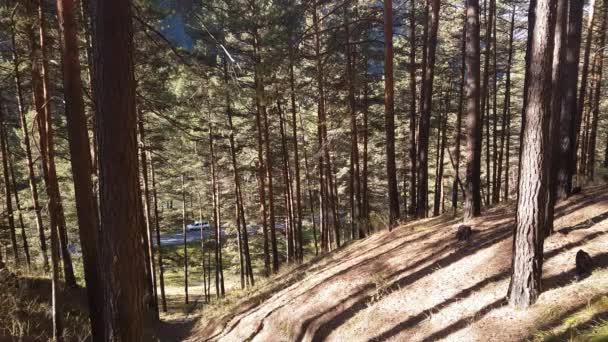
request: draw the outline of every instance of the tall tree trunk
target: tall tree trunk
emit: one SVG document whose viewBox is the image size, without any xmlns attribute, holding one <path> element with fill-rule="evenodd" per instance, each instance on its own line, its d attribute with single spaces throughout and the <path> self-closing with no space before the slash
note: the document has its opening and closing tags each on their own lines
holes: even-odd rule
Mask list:
<svg viewBox="0 0 608 342">
<path fill-rule="evenodd" d="M 186 210 L 186 198 L 185 191 L 186 193 L 185 184 L 185 176 L 182 172 L 181 179 L 181 184 L 182 206 L 182 227 L 183 249 L 183 261 L 184 283 L 184 288 L 185 304 L 189 304 L 189 293 L 188 289 L 189 287 L 188 282 L 189 278 L 188 273 L 188 262 L 189 264 L 188 256 L 187 233 Z M 211 139 L 211 149 L 213 152 L 213 143 Z M 212 173 L 214 168 L 212 165 Z M 217 251 L 216 253 L 216 261 L 217 259 Z"/>
<path fill-rule="evenodd" d="M 146 283 L 144 247 L 141 243 L 145 231 L 140 197 L 136 131 L 137 127 L 137 118 L 135 102 L 135 83 L 133 65 L 133 31 L 131 21 L 131 1 L 118 0 L 94 1 L 92 5 L 94 56 L 96 118 L 97 122 L 100 166 L 99 171 L 101 227 L 101 275 L 108 280 L 104 287 L 104 315 L 106 339 L 128 341 L 144 341 L 144 323 L 146 319 L 144 303 Z"/>
<path fill-rule="evenodd" d="M 247 222 L 245 218 L 245 213 L 240 184 L 241 180 L 237 161 L 235 137 L 235 131 L 232 118 L 232 111 L 228 92 L 226 95 L 226 110 L 229 127 L 229 141 L 234 180 L 237 216 L 237 228 L 239 243 L 241 243 L 245 269 L 241 271 L 244 277 L 246 274 L 249 284 L 253 286 L 254 282 L 254 278 L 252 270 L 247 228 Z M 224 79 L 226 86 L 228 83 L 227 64 L 224 62 Z M 202 220 L 202 213 L 201 215 L 201 222 Z"/>
<path fill-rule="evenodd" d="M 147 240 L 147 255 L 151 278 L 150 278 L 153 296 L 153 308 L 158 317 L 158 299 L 156 275 L 156 269 L 154 259 L 153 228 L 151 218 L 150 197 L 146 151 L 147 149 L 145 137 L 144 118 L 141 109 L 138 113 L 138 130 L 140 149 L 140 161 L 142 178 L 143 194 L 143 205 L 144 219 L 146 228 Z"/>
<path fill-rule="evenodd" d="M 34 89 L 34 101 L 36 106 L 40 143 L 42 167 L 49 203 L 50 225 L 57 225 L 60 252 L 63 263 L 63 269 L 66 285 L 73 288 L 77 286 L 70 254 L 67 247 L 67 237 L 63 206 L 56 172 L 54 140 L 54 132 L 50 99 L 48 73 L 49 71 L 46 52 L 46 20 L 42 5 L 42 0 L 36 0 L 39 34 L 39 44 L 32 41 L 37 58 L 33 61 L 32 74 L 32 81 Z"/>
<path fill-rule="evenodd" d="M 540 294 L 542 273 L 545 211 L 547 198 L 546 187 L 546 175 L 548 144 L 549 115 L 551 76 L 555 14 L 555 0 L 538 0 L 535 7 L 536 19 L 533 26 L 530 60 L 530 67 L 525 125 L 522 150 L 517 219 L 514 241 L 512 276 L 507 296 L 511 305 L 518 307 L 526 307 L 534 303 Z"/>
<path fill-rule="evenodd" d="M 154 165 L 152 160 L 149 154 L 148 154 L 151 172 L 152 184 L 152 195 L 154 210 L 154 217 L 155 233 L 157 249 L 157 253 L 159 270 L 159 283 L 160 287 L 161 299 L 162 308 L 163 312 L 167 312 L 167 306 L 165 293 L 164 276 L 164 267 L 162 255 L 162 250 L 160 234 L 160 217 L 158 207 L 158 203 L 156 182 Z"/>
<path fill-rule="evenodd" d="M 318 255 L 318 244 L 317 227 L 315 217 L 315 211 L 313 189 L 312 181 L 310 176 L 310 172 L 308 160 L 307 145 L 305 137 L 304 126 L 301 113 L 300 113 L 299 117 L 302 140 L 302 143 L 304 155 L 305 169 L 305 176 L 308 192 L 310 213 L 313 231 L 313 235 L 315 250 L 315 255 Z"/>
<path fill-rule="evenodd" d="M 104 321 L 103 306 L 104 302 L 103 279 L 100 274 L 99 241 L 99 226 L 98 207 L 91 179 L 92 167 L 84 104 L 79 57 L 77 31 L 75 15 L 75 5 L 73 0 L 57 0 L 57 9 L 61 38 L 64 93 L 68 132 L 72 171 L 74 186 L 79 233 L 82 252 L 89 307 L 89 313 L 92 329 L 91 334 L 94 341 L 104 341 Z"/>
<path fill-rule="evenodd" d="M 572 188 L 572 181 L 573 173 L 576 168 L 573 157 L 575 140 L 574 135 L 577 117 L 577 92 L 579 72 L 580 53 L 584 2 L 580 1 L 569 1 L 569 6 L 565 63 L 564 76 L 564 101 L 561 110 L 561 115 L 559 131 L 559 151 L 556 157 L 557 179 L 557 198 L 565 198 L 570 195 Z"/>
<path fill-rule="evenodd" d="M 214 131 L 213 124 L 211 121 L 211 117 L 209 117 L 209 139 L 211 172 L 213 203 L 213 217 L 215 232 L 215 280 L 216 294 L 217 298 L 223 298 L 225 294 L 225 290 L 223 270 L 222 250 L 220 204 L 220 189 L 217 174 L 218 170 L 217 169 L 214 145 Z"/>
<path fill-rule="evenodd" d="M 493 65 L 492 82 L 492 97 L 493 101 L 492 110 L 492 125 L 493 129 L 492 136 L 492 203 L 497 204 L 500 200 L 500 182 L 497 178 L 498 160 L 498 145 L 497 141 L 498 137 L 497 127 L 498 123 L 498 107 L 497 102 L 498 92 L 497 71 L 498 73 L 497 58 L 497 50 L 496 46 L 497 34 L 497 20 L 493 21 L 492 49 L 493 53 L 492 56 L 493 60 L 492 67 Z M 494 11 L 494 16 L 496 16 L 496 8 Z"/>
<path fill-rule="evenodd" d="M 269 225 L 270 224 L 271 245 L 273 257 L 272 262 L 273 268 L 273 272 L 276 273 L 279 271 L 279 259 L 276 234 L 276 224 L 274 202 L 273 169 L 273 156 L 270 139 L 270 125 L 269 116 L 266 107 L 261 105 L 264 128 L 264 137 L 266 161 L 266 175 L 268 184 Z M 264 91 L 263 78 L 259 80 L 258 86 L 261 90 L 260 93 L 263 99 L 265 98 Z"/>
<path fill-rule="evenodd" d="M 576 104 L 577 108 L 574 129 L 571 133 L 570 139 L 574 141 L 574 146 L 571 159 L 573 169 L 571 173 L 573 176 L 577 174 L 577 154 L 580 143 L 578 137 L 581 126 L 581 122 L 583 118 L 587 94 L 589 68 L 589 64 L 591 56 L 591 48 L 593 40 L 594 27 L 596 19 L 595 12 L 596 0 L 591 0 L 589 7 L 589 22 L 588 22 L 583 61 L 581 76 L 581 84 L 579 92 L 579 96 Z M 580 177 L 577 176 L 577 182 L 580 186 Z"/>
<path fill-rule="evenodd" d="M 384 93 L 385 115 L 386 153 L 386 162 L 388 186 L 389 206 L 389 230 L 396 226 L 400 218 L 399 207 L 399 198 L 397 185 L 395 152 L 395 136 L 394 113 L 394 92 L 393 69 L 393 27 L 392 0 L 384 0 Z"/>
<path fill-rule="evenodd" d="M 11 189 L 11 185 L 8 162 L 8 151 L 6 143 L 6 134 L 4 114 L 2 108 L 0 108 L 0 146 L 2 158 L 3 178 L 4 182 L 5 198 L 9 230 L 11 243 L 15 266 L 20 266 L 20 259 L 16 235 L 16 230 L 14 218 L 14 213 L 12 203 L 12 192 L 16 192 L 15 188 Z"/>
<path fill-rule="evenodd" d="M 481 214 L 481 195 L 480 191 L 481 153 L 480 90 L 480 49 L 479 0 L 467 0 L 466 4 L 467 8 L 466 49 L 466 82 L 467 114 L 466 118 L 467 130 L 466 161 L 467 159 L 464 213 L 464 219 L 468 220 Z"/>
<path fill-rule="evenodd" d="M 504 200 L 507 201 L 509 197 L 509 189 L 508 185 L 509 177 L 509 157 L 510 141 L 511 91 L 511 73 L 513 54 L 513 46 L 514 36 L 515 20 L 516 6 L 513 6 L 511 14 L 509 33 L 508 52 L 506 71 L 505 91 L 501 126 L 502 124 L 500 143 L 500 150 L 498 160 L 497 183 L 498 181 L 498 194 L 500 197 L 500 188 L 502 183 L 503 165 L 503 158 L 506 153 L 505 172 L 505 189 L 503 193 Z M 506 141 L 506 152 L 505 149 L 505 139 Z"/>
<path fill-rule="evenodd" d="M 435 55 L 437 44 L 437 37 L 439 20 L 440 0 L 430 0 L 430 8 L 428 21 L 429 31 L 427 44 L 428 48 L 426 66 L 424 72 L 422 94 L 422 108 L 419 129 L 418 162 L 418 183 L 417 216 L 422 219 L 428 215 L 428 157 L 430 125 L 430 120 L 431 114 L 435 61 Z"/>
<path fill-rule="evenodd" d="M 328 250 L 328 244 L 327 233 L 328 229 L 326 215 L 327 217 L 328 197 L 329 190 L 327 186 L 328 181 L 327 176 L 328 172 L 325 170 L 329 168 L 329 160 L 325 160 L 325 152 L 328 148 L 324 133 L 326 128 L 325 107 L 325 101 L 323 73 L 324 73 L 321 53 L 320 30 L 316 3 L 312 10 L 313 12 L 313 19 L 316 62 L 316 77 L 318 93 L 317 106 L 318 111 L 317 130 L 319 149 L 318 155 L 319 183 L 319 199 L 320 215 L 321 241 L 321 248 L 324 252 Z"/>
<path fill-rule="evenodd" d="M 486 204 L 490 205 L 491 189 L 491 178 L 490 155 L 490 130 L 489 109 L 488 107 L 490 95 L 489 88 L 490 66 L 490 59 L 492 52 L 492 46 L 491 42 L 495 8 L 495 0 L 490 0 L 489 4 L 489 8 L 486 9 L 487 20 L 485 24 L 485 28 L 484 43 L 485 47 L 483 76 L 480 99 L 481 103 L 480 111 L 483 118 L 482 120 L 485 125 L 486 155 Z"/>
<path fill-rule="evenodd" d="M 297 128 L 297 115 L 296 102 L 295 87 L 293 46 L 290 51 L 290 89 L 291 109 L 292 119 L 291 117 L 294 155 L 295 188 L 295 198 L 297 214 L 296 217 L 298 247 L 298 258 L 299 262 L 303 262 L 304 253 L 303 246 L 302 209 L 301 179 L 300 174 L 300 165 L 298 141 Z M 311 208 L 311 213 L 314 213 Z M 314 224 L 314 218 L 313 220 L 313 226 Z"/>
<path fill-rule="evenodd" d="M 458 198 L 460 178 L 460 165 L 461 143 L 462 120 L 464 103 L 465 89 L 466 53 L 467 25 L 467 7 L 465 5 L 463 19 L 463 28 L 461 48 L 461 57 L 460 78 L 459 93 L 458 108 L 456 122 L 456 127 L 454 135 L 455 144 L 454 157 L 455 161 L 454 166 L 454 179 L 452 189 L 452 203 L 453 215 L 456 216 L 458 205 Z"/>
<path fill-rule="evenodd" d="M 589 181 L 593 181 L 595 173 L 596 149 L 597 132 L 598 126 L 600 106 L 600 102 L 602 91 L 602 79 L 604 52 L 604 48 L 608 15 L 608 2 L 606 0 L 601 4 L 602 8 L 602 13 L 601 22 L 598 40 L 598 48 L 594 55 L 596 70 L 594 76 L 595 80 L 594 82 L 595 86 L 592 102 L 592 118 L 590 122 L 590 130 L 588 142 L 586 176 Z"/>
<path fill-rule="evenodd" d="M 254 45 L 253 47 L 255 51 L 254 55 L 256 59 L 256 65 L 254 77 L 254 81 L 256 90 L 255 97 L 255 104 L 256 106 L 255 115 L 257 134 L 257 155 L 258 159 L 256 167 L 259 186 L 258 189 L 260 201 L 260 213 L 263 229 L 263 233 L 264 237 L 263 242 L 265 275 L 269 276 L 271 272 L 270 255 L 268 237 L 268 208 L 266 198 L 266 178 L 265 169 L 266 169 L 264 157 L 264 140 L 262 118 L 262 100 L 259 88 L 259 70 L 260 63 L 257 51 L 258 49 L 257 40 L 254 40 Z M 270 227 L 273 232 L 275 227 Z"/>
<path fill-rule="evenodd" d="M 369 106 L 368 99 L 368 75 L 367 70 L 365 68 L 363 96 L 363 109 L 362 107 L 363 115 L 363 155 L 362 186 L 362 196 L 364 223 L 365 221 L 364 227 L 361 227 L 359 231 L 359 236 L 363 237 L 370 232 L 370 206 L 368 184 L 368 142 L 369 138 L 368 119 Z M 367 57 L 365 60 L 365 65 L 367 65 Z"/>
<path fill-rule="evenodd" d="M 410 191 L 409 196 L 410 197 L 409 216 L 415 216 L 417 204 L 417 179 L 416 125 L 416 99 L 417 95 L 416 86 L 416 1 L 410 1 L 410 8 L 409 22 L 410 38 L 409 63 L 409 88 L 410 92 L 409 123 L 409 148 L 410 170 Z"/>
<path fill-rule="evenodd" d="M 34 165 L 31 148 L 24 101 L 21 85 L 21 73 L 19 69 L 20 61 L 18 57 L 17 48 L 12 49 L 14 80 L 16 92 L 17 106 L 19 112 L 20 120 L 23 136 L 23 143 L 25 150 L 28 172 L 28 176 L 33 205 L 35 214 L 41 252 L 43 259 L 43 266 L 45 271 L 49 271 L 49 262 L 48 258 L 47 245 L 42 218 L 42 211 L 38 195 L 38 190 L 34 170 Z M 16 47 L 15 31 L 16 29 L 13 17 L 11 39 L 12 46 Z M 30 33 L 34 34 L 32 29 Z"/>
<path fill-rule="evenodd" d="M 29 248 L 29 243 L 27 237 L 19 195 L 19 191 L 17 189 L 17 185 L 15 176 L 14 163 L 10 149 L 10 145 L 8 139 L 8 134 L 5 127 L 4 137 L 7 150 L 8 162 L 9 169 L 11 181 L 11 186 L 13 190 L 13 194 L 15 198 L 15 202 L 19 217 L 19 223 L 20 227 L 23 246 L 27 264 L 29 269 L 31 269 L 31 258 Z"/>
<path fill-rule="evenodd" d="M 350 23 L 348 19 L 348 12 L 345 7 L 344 16 L 346 40 L 346 72 L 348 92 L 348 103 L 350 123 L 351 144 L 350 159 L 350 184 L 351 216 L 351 234 L 353 239 L 357 238 L 359 227 L 361 224 L 362 202 L 361 195 L 361 181 L 359 160 L 358 131 L 355 92 L 355 77 L 353 69 L 353 53 L 350 38 Z"/>
<path fill-rule="evenodd" d="M 435 190 L 434 203 L 433 216 L 438 216 L 440 213 L 440 208 L 443 196 L 443 184 L 444 162 L 447 128 L 447 116 L 449 112 L 449 100 L 451 93 L 449 90 L 445 99 L 445 106 L 443 115 L 440 114 L 438 132 L 438 140 L 437 169 L 435 183 Z"/>
<path fill-rule="evenodd" d="M 519 198 L 519 184 L 521 176 L 521 163 L 523 143 L 523 139 L 526 121 L 525 117 L 528 99 L 528 85 L 531 78 L 530 73 L 530 62 L 532 46 L 532 40 L 533 29 L 536 18 L 536 6 L 537 0 L 530 0 L 528 11 L 528 26 L 526 44 L 525 66 L 524 73 L 523 99 L 522 103 L 521 124 L 519 138 L 518 165 L 517 172 L 517 184 L 516 188 L 517 194 L 517 198 Z"/>
<path fill-rule="evenodd" d="M 277 109 L 279 116 L 279 128 L 281 139 L 281 149 L 282 169 L 284 184 L 284 190 L 286 225 L 285 227 L 287 251 L 287 261 L 290 263 L 294 261 L 295 257 L 295 248 L 291 224 L 293 216 L 291 202 L 291 185 L 289 166 L 289 157 L 287 149 L 287 144 L 285 134 L 283 111 L 281 105 L 281 97 L 277 93 Z"/>
<path fill-rule="evenodd" d="M 549 144 L 547 154 L 547 204 L 545 222 L 545 237 L 553 233 L 554 207 L 556 202 L 557 182 L 557 159 L 559 151 L 559 131 L 562 107 L 564 103 L 564 97 L 565 91 L 564 86 L 566 81 L 564 70 L 566 48 L 567 30 L 568 0 L 556 0 L 557 4 L 556 15 L 556 22 L 554 32 L 554 40 L 552 60 L 552 82 L 549 133 Z"/>
</svg>

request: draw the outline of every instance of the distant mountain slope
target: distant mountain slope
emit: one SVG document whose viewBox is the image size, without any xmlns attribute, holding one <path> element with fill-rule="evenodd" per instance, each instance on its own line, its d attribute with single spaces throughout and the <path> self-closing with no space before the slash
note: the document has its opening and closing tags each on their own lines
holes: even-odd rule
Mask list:
<svg viewBox="0 0 608 342">
<path fill-rule="evenodd" d="M 514 205 L 504 205 L 490 210 L 474 222 L 474 233 L 471 242 L 456 242 L 455 235 L 457 221 L 446 216 L 407 224 L 391 232 L 381 232 L 277 278 L 259 294 L 229 308 L 225 316 L 217 318 L 204 317 L 194 331 L 192 341 L 322 341 L 362 341 L 373 340 L 416 341 L 513 341 L 533 338 L 535 332 L 558 325 L 562 318 L 585 307 L 592 301 L 608 293 L 608 187 L 601 186 L 588 189 L 558 205 L 556 226 L 557 232 L 545 242 L 544 291 L 536 305 L 528 310 L 514 310 L 504 304 L 509 282 L 514 214 Z M 582 248 L 594 258 L 599 268 L 589 277 L 579 282 L 575 281 L 575 253 Z"/>
</svg>

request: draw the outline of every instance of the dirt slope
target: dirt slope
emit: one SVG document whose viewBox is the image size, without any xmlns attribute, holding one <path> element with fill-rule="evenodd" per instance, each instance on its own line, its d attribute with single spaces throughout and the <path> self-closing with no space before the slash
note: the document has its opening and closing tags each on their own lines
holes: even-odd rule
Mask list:
<svg viewBox="0 0 608 342">
<path fill-rule="evenodd" d="M 239 305 L 237 311 L 216 320 L 202 319 L 192 336 L 192 341 L 322 341 L 356 341 L 379 340 L 410 341 L 516 341 L 530 338 L 535 331 L 549 327 L 566 315 L 588 304 L 590 300 L 608 292 L 608 201 L 608 187 L 602 186 L 589 189 L 559 204 L 556 223 L 557 233 L 547 239 L 545 244 L 544 291 L 536 305 L 527 310 L 515 310 L 505 305 L 504 297 L 508 288 L 514 214 L 513 205 L 504 205 L 485 212 L 484 216 L 475 221 L 472 242 L 456 242 L 455 233 L 458 221 L 445 217 L 420 221 L 399 227 L 391 232 L 382 232 L 350 245 L 314 264 L 305 265 L 285 277 L 276 279 L 275 289 L 261 298 L 254 298 Z M 575 280 L 574 257 L 579 248 L 588 251 L 599 266 L 592 276 L 580 281 Z"/>
</svg>

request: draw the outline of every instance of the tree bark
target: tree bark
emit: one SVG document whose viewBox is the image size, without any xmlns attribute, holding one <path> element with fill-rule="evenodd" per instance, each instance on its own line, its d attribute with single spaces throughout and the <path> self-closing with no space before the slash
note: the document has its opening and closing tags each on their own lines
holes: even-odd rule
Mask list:
<svg viewBox="0 0 608 342">
<path fill-rule="evenodd" d="M 15 176 L 14 163 L 12 156 L 8 139 L 8 134 L 5 129 L 4 136 L 5 142 L 7 149 L 8 163 L 11 181 L 11 185 L 15 199 L 16 208 L 19 216 L 19 225 L 20 225 L 22 241 L 28 269 L 31 269 L 31 259 L 29 247 L 29 243 L 27 237 L 19 195 L 19 191 L 17 189 L 17 185 Z"/>
<path fill-rule="evenodd" d="M 49 200 L 49 216 L 51 225 L 57 225 L 60 253 L 63 263 L 64 278 L 67 286 L 73 288 L 77 286 L 71 258 L 67 246 L 68 242 L 62 200 L 56 173 L 54 139 L 54 135 L 49 88 L 48 71 L 48 64 L 46 52 L 46 21 L 41 0 L 35 0 L 36 5 L 38 24 L 38 43 L 32 42 L 33 58 L 32 65 L 32 83 L 37 116 L 43 175 Z"/>
<path fill-rule="evenodd" d="M 591 0 L 589 14 L 589 22 L 588 22 L 583 61 L 581 76 L 581 85 L 579 91 L 579 96 L 576 104 L 577 108 L 574 129 L 571 133 L 570 139 L 574 142 L 574 146 L 571 159 L 573 169 L 571 173 L 572 177 L 577 174 L 577 154 L 580 143 L 578 138 L 584 113 L 585 104 L 587 95 L 589 68 L 589 64 L 591 56 L 591 48 L 593 40 L 593 32 L 596 19 L 595 12 L 596 0 Z M 577 176 L 577 182 L 580 186 L 580 177 Z"/>
<path fill-rule="evenodd" d="M 91 335 L 94 341 L 104 341 L 104 325 L 103 306 L 104 302 L 103 279 L 100 274 L 98 245 L 99 241 L 99 228 L 98 208 L 91 178 L 92 166 L 84 105 L 79 56 L 77 31 L 75 15 L 75 5 L 73 0 L 57 0 L 57 9 L 61 38 L 64 93 L 70 152 L 75 195 L 80 240 L 83 257 L 84 270 L 89 306 L 89 315 L 92 329 Z"/>
<path fill-rule="evenodd" d="M 11 185 L 8 162 L 8 151 L 6 143 L 6 134 L 4 113 L 1 107 L 0 110 L 0 146 L 2 158 L 3 178 L 4 182 L 5 198 L 9 231 L 13 255 L 15 266 L 20 266 L 20 257 L 17 243 L 15 222 L 14 217 L 14 213 L 12 203 L 12 192 L 17 190 L 15 189 L 11 189 Z M 0 102 L 0 108 L 2 105 Z"/>
<path fill-rule="evenodd" d="M 482 120 L 485 125 L 486 147 L 486 185 L 486 203 L 490 205 L 491 189 L 491 178 L 490 155 L 490 139 L 489 108 L 488 108 L 490 94 L 489 89 L 490 63 L 490 59 L 492 52 L 492 46 L 491 42 L 496 0 L 490 0 L 488 9 L 487 10 L 487 19 L 485 26 L 484 44 L 485 44 L 483 77 L 482 82 L 480 100 L 480 111 L 483 118 Z"/>
<path fill-rule="evenodd" d="M 509 180 L 509 155 L 510 143 L 511 91 L 511 72 L 513 56 L 513 47 L 515 23 L 516 6 L 513 7 L 511 14 L 509 33 L 508 52 L 506 71 L 505 91 L 502 118 L 502 125 L 499 156 L 498 161 L 497 181 L 499 189 L 502 183 L 503 165 L 503 158 L 506 153 L 505 164 L 505 188 L 503 192 L 503 198 L 506 202 L 509 198 L 509 188 L 508 184 Z M 506 143 L 506 152 L 505 149 L 505 141 Z M 500 197 L 500 190 L 498 190 L 499 194 Z"/>
<path fill-rule="evenodd" d="M 131 21 L 131 1 L 117 0 L 94 0 L 92 4 L 95 87 L 96 116 L 98 132 L 101 229 L 101 267 L 102 275 L 106 280 L 104 302 L 105 338 L 110 340 L 133 341 L 142 341 L 146 339 L 144 334 L 146 281 L 144 247 L 141 242 L 145 231 L 140 197 L 136 131 L 137 127 L 137 118 L 135 102 L 135 83 L 133 65 L 133 31 Z"/>
<path fill-rule="evenodd" d="M 557 199 L 563 199 L 570 195 L 572 188 L 572 181 L 573 173 L 576 168 L 573 157 L 575 140 L 575 129 L 577 117 L 577 94 L 579 71 L 580 53 L 582 29 L 583 11 L 584 2 L 578 1 L 569 1 L 569 7 L 567 32 L 567 36 L 564 77 L 564 100 L 560 115 L 559 140 L 558 144 L 559 150 L 556 158 L 557 178 Z"/>
<path fill-rule="evenodd" d="M 150 155 L 148 154 L 151 172 L 152 184 L 152 195 L 154 211 L 154 219 L 155 233 L 157 248 L 157 252 L 159 271 L 159 283 L 160 287 L 161 299 L 162 308 L 163 312 L 167 312 L 167 308 L 165 292 L 164 279 L 164 266 L 163 262 L 162 253 L 160 233 L 160 217 L 158 207 L 157 189 L 156 186 L 155 170 L 153 162 Z"/>
<path fill-rule="evenodd" d="M 300 165 L 298 141 L 297 128 L 297 113 L 295 88 L 293 47 L 291 47 L 290 54 L 290 88 L 291 110 L 292 117 L 291 118 L 294 155 L 295 188 L 295 197 L 297 216 L 296 214 L 297 238 L 299 247 L 298 250 L 298 259 L 300 263 L 303 262 L 304 253 L 303 246 L 302 209 L 301 179 L 300 174 Z"/>
<path fill-rule="evenodd" d="M 512 270 L 512 276 L 507 296 L 511 305 L 518 307 L 527 307 L 535 302 L 541 291 L 545 215 L 547 196 L 546 190 L 547 182 L 547 155 L 549 148 L 549 115 L 552 61 L 555 14 L 555 0 L 537 0 L 535 8 L 536 18 L 534 22 L 532 34 L 528 91 L 522 152 L 516 229 L 515 231 Z"/>
<path fill-rule="evenodd" d="M 20 60 L 19 60 L 16 48 L 12 49 L 14 80 L 16 92 L 17 106 L 19 112 L 20 120 L 23 136 L 23 143 L 25 150 L 28 172 L 28 176 L 30 188 L 35 215 L 42 257 L 43 257 L 43 266 L 45 271 L 49 271 L 49 265 L 47 245 L 42 218 L 42 211 L 38 195 L 38 190 L 34 170 L 34 165 L 31 148 L 24 101 L 21 84 L 21 73 L 19 69 Z M 15 31 L 16 29 L 14 19 L 12 23 L 13 29 L 11 35 L 11 42 L 13 47 L 16 47 Z M 32 29 L 30 33 L 34 34 Z"/>
<path fill-rule="evenodd" d="M 146 151 L 147 147 L 145 137 L 144 119 L 142 111 L 138 110 L 138 128 L 140 161 L 142 178 L 143 196 L 143 207 L 144 219 L 146 230 L 146 243 L 147 253 L 146 257 L 148 261 L 147 263 L 150 274 L 150 284 L 153 296 L 153 302 L 152 300 L 153 309 L 158 317 L 158 297 L 157 290 L 156 271 L 154 259 L 153 232 L 151 218 L 150 197 Z"/>
<path fill-rule="evenodd" d="M 397 185 L 395 152 L 395 135 L 394 112 L 394 96 L 393 65 L 393 27 L 392 0 L 384 0 L 384 93 L 385 115 L 386 153 L 386 162 L 388 186 L 389 208 L 389 230 L 396 226 L 400 218 L 399 207 L 399 198 Z"/>
<path fill-rule="evenodd" d="M 186 209 L 185 180 L 185 176 L 182 172 L 181 179 L 181 184 L 182 206 L 182 227 L 183 249 L 184 254 L 183 259 L 184 283 L 185 304 L 189 304 L 188 279 L 188 264 L 189 262 L 188 257 L 187 234 Z M 213 151 L 213 143 L 211 139 L 211 151 Z M 214 175 L 214 168 L 212 165 L 212 172 Z M 216 262 L 217 260 L 217 248 L 216 250 Z M 214 163 L 212 160 L 212 164 Z"/>
<path fill-rule="evenodd" d="M 466 85 L 467 111 L 466 121 L 467 127 L 467 134 L 466 155 L 467 165 L 466 169 L 464 215 L 465 221 L 477 216 L 481 214 L 480 172 L 481 166 L 481 153 L 480 90 L 480 43 L 479 38 L 480 34 L 479 15 L 479 0 L 467 0 L 466 57 Z"/>
<path fill-rule="evenodd" d="M 259 49 L 257 40 L 254 36 L 254 56 L 256 63 L 254 78 L 255 87 L 256 89 L 254 102 L 256 106 L 255 115 L 257 134 L 257 153 L 258 161 L 256 166 L 258 175 L 258 189 L 260 201 L 260 213 L 263 229 L 264 240 L 263 243 L 264 257 L 265 275 L 269 276 L 271 272 L 270 255 L 268 237 L 268 208 L 266 198 L 266 178 L 265 169 L 266 169 L 264 157 L 264 140 L 262 120 L 262 100 L 259 88 L 259 72 L 258 68 L 260 64 L 258 50 Z M 274 231 L 274 227 L 270 229 Z"/>
<path fill-rule="evenodd" d="M 596 70 L 594 76 L 595 80 L 594 82 L 595 86 L 592 101 L 592 116 L 590 124 L 590 131 L 588 141 L 586 173 L 587 179 L 592 182 L 594 180 L 596 155 L 596 145 L 600 106 L 600 102 L 602 91 L 602 76 L 603 70 L 604 48 L 608 15 L 608 2 L 603 0 L 602 7 L 602 13 L 601 22 L 598 40 L 598 48 L 594 55 Z"/>
<path fill-rule="evenodd" d="M 460 78 L 459 93 L 458 108 L 456 122 L 456 127 L 454 135 L 455 144 L 454 157 L 455 160 L 454 165 L 454 179 L 452 189 L 452 203 L 453 215 L 456 216 L 458 205 L 458 198 L 460 178 L 460 165 L 461 143 L 462 120 L 465 94 L 466 60 L 467 21 L 467 7 L 465 5 L 463 19 L 463 28 L 461 48 L 461 55 Z"/>
<path fill-rule="evenodd" d="M 418 164 L 417 217 L 422 218 L 427 217 L 428 213 L 428 157 L 430 125 L 430 120 L 431 114 L 435 61 L 435 55 L 437 44 L 437 37 L 439 20 L 440 0 L 430 0 L 430 8 L 428 22 L 429 30 L 427 46 L 428 46 L 427 59 L 424 72 L 422 94 L 422 108 L 419 126 Z"/>
<path fill-rule="evenodd" d="M 556 22 L 554 32 L 554 36 L 551 97 L 549 136 L 549 149 L 547 153 L 547 205 L 545 221 L 545 237 L 553 233 L 554 207 L 556 203 L 557 187 L 557 168 L 558 163 L 557 159 L 559 152 L 559 131 L 562 107 L 564 102 L 565 86 L 565 77 L 564 68 L 566 51 L 567 33 L 568 0 L 557 0 L 556 17 Z"/>
<path fill-rule="evenodd" d="M 344 11 L 344 18 L 346 41 L 346 72 L 348 92 L 348 103 L 350 123 L 351 142 L 350 161 L 349 169 L 350 177 L 351 224 L 351 234 L 353 239 L 357 238 L 358 232 L 360 231 L 362 207 L 361 190 L 361 180 L 359 160 L 358 131 L 355 92 L 355 77 L 353 69 L 353 52 L 351 47 L 350 34 L 350 23 L 348 19 L 348 12 L 346 8 Z"/>
<path fill-rule="evenodd" d="M 254 286 L 254 278 L 252 270 L 247 228 L 247 222 L 245 218 L 245 212 L 241 190 L 241 180 L 237 161 L 235 137 L 235 131 L 232 118 L 232 111 L 229 94 L 227 92 L 226 97 L 226 111 L 229 127 L 229 142 L 233 172 L 235 189 L 237 224 L 238 241 L 242 246 L 242 250 L 244 261 L 244 271 L 241 267 L 241 272 L 243 277 L 247 276 L 247 279 L 250 285 Z M 227 86 L 228 84 L 228 80 L 227 65 L 224 61 L 224 81 Z"/>
<path fill-rule="evenodd" d="M 211 117 L 209 117 L 209 139 L 211 172 L 213 203 L 213 217 L 215 232 L 215 279 L 216 295 L 218 299 L 223 298 L 225 294 L 225 290 L 223 270 L 222 250 L 221 227 L 220 198 L 220 189 L 217 174 L 217 169 L 214 145 L 214 131 L 213 124 L 211 121 Z"/>
<path fill-rule="evenodd" d="M 410 92 L 409 117 L 409 148 L 410 170 L 410 191 L 409 195 L 410 199 L 409 211 L 408 214 L 415 217 L 417 204 L 417 165 L 416 126 L 416 100 L 417 96 L 416 85 L 416 1 L 411 1 L 410 4 L 409 26 L 410 34 L 409 67 L 409 88 Z"/>
</svg>

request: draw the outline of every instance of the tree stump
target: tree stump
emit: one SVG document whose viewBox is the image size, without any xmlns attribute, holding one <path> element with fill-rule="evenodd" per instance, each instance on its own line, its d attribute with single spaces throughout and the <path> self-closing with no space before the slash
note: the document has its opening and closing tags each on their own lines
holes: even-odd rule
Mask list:
<svg viewBox="0 0 608 342">
<path fill-rule="evenodd" d="M 456 234 L 456 237 L 458 241 L 468 241 L 470 238 L 472 234 L 472 230 L 470 226 L 464 225 L 462 225 L 458 227 L 458 230 Z"/>
<path fill-rule="evenodd" d="M 593 261 L 590 255 L 583 250 L 579 250 L 576 255 L 576 271 L 577 275 L 580 279 L 590 275 L 592 271 L 594 266 Z"/>
</svg>

